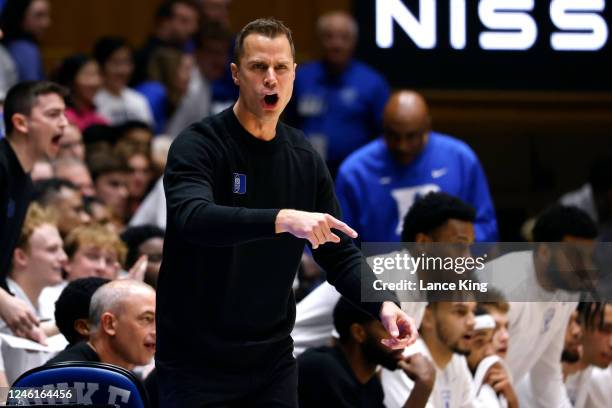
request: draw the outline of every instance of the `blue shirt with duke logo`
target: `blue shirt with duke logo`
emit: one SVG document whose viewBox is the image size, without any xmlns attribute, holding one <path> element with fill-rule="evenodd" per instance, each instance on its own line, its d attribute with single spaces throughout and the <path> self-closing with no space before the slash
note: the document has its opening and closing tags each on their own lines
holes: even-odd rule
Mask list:
<svg viewBox="0 0 612 408">
<path fill-rule="evenodd" d="M 401 237 L 403 219 L 417 197 L 425 195 L 430 192 L 442 191 L 457 197 L 476 208 L 475 232 L 477 242 L 495 242 L 498 237 L 496 217 L 485 174 L 477 157 L 468 145 L 458 139 L 431 131 L 425 149 L 407 166 L 399 164 L 392 156 L 382 138 L 374 140 L 354 153 L 341 165 L 336 181 L 336 191 L 342 210 L 344 221 L 359 233 L 361 242 L 398 242 Z"/>
</svg>

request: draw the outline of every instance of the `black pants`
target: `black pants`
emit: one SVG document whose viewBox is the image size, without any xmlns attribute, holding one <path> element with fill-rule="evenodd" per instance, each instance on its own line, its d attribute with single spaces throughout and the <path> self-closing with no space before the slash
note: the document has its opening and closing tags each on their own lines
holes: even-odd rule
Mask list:
<svg viewBox="0 0 612 408">
<path fill-rule="evenodd" d="M 160 408 L 194 408 L 198 407 L 223 408 L 297 408 L 297 365 L 293 356 L 289 353 L 265 369 L 246 373 L 226 373 L 221 371 L 204 368 L 187 369 L 167 366 L 158 362 L 157 367 L 160 401 Z"/>
</svg>

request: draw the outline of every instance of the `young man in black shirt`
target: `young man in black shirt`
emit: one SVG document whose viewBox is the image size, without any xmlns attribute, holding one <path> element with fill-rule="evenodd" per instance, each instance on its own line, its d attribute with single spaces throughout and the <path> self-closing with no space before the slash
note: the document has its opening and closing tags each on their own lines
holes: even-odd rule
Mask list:
<svg viewBox="0 0 612 408">
<path fill-rule="evenodd" d="M 22 82 L 11 88 L 7 94 L 4 105 L 4 115 L 6 138 L 0 140 L 0 316 L 15 334 L 39 341 L 43 338 L 41 332 L 35 328 L 38 321 L 25 304 L 12 296 L 8 291 L 6 280 L 12 256 L 31 197 L 32 181 L 29 174 L 37 160 L 49 160 L 55 157 L 59 150 L 59 142 L 64 130 L 68 123 L 65 114 L 65 105 L 63 97 L 66 93 L 64 88 L 51 82 L 40 82 Z"/>
<path fill-rule="evenodd" d="M 297 373 L 290 334 L 295 318 L 295 303 L 292 292 L 292 284 L 306 241 L 312 246 L 314 258 L 327 271 L 329 280 L 349 299 L 380 319 L 391 336 L 383 341 L 389 347 L 402 348 L 416 340 L 416 331 L 412 319 L 398 308 L 394 294 L 373 291 L 374 276 L 369 270 L 360 278 L 362 255 L 350 240 L 357 234 L 339 219 L 340 213 L 331 178 L 322 159 L 318 156 L 300 132 L 279 122 L 279 117 L 291 97 L 296 65 L 290 30 L 275 19 L 260 19 L 247 24 L 237 36 L 232 74 L 240 90 L 239 99 L 233 107 L 189 127 L 178 136 L 170 150 L 164 180 L 167 201 L 168 221 L 162 265 L 158 283 L 158 349 L 156 360 L 163 407 L 218 406 L 297 407 Z M 361 303 L 362 296 L 379 302 Z"/>
<path fill-rule="evenodd" d="M 381 323 L 368 314 L 357 308 L 344 298 L 340 298 L 334 309 L 334 325 L 340 337 L 337 347 L 326 346 L 309 349 L 298 358 L 299 376 L 298 396 L 300 408 L 321 407 L 329 406 L 348 408 L 366 407 L 370 408 L 384 407 L 384 393 L 377 370 L 379 365 L 391 370 L 400 369 L 414 381 L 415 385 L 404 406 L 413 408 L 424 407 L 427 402 L 435 381 L 435 371 L 433 365 L 421 354 L 415 354 L 407 358 L 402 357 L 403 349 L 390 350 L 379 343 L 387 335 Z"/>
</svg>

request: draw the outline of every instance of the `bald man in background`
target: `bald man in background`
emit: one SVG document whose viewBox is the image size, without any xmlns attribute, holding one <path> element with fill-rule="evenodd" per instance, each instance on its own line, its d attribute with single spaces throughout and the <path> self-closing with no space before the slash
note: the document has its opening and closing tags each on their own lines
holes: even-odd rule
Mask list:
<svg viewBox="0 0 612 408">
<path fill-rule="evenodd" d="M 383 137 L 373 141 L 351 154 L 340 167 L 336 181 L 336 191 L 342 210 L 344 221 L 353 226 L 360 235 L 361 242 L 399 242 L 402 228 L 401 221 L 417 198 L 431 192 L 442 191 L 457 197 L 473 206 L 476 210 L 475 229 L 477 242 L 495 242 L 498 238 L 497 223 L 486 177 L 477 156 L 467 144 L 453 137 L 435 132 L 431 128 L 431 119 L 426 101 L 418 92 L 403 89 L 393 94 L 385 107 L 383 117 Z"/>
</svg>

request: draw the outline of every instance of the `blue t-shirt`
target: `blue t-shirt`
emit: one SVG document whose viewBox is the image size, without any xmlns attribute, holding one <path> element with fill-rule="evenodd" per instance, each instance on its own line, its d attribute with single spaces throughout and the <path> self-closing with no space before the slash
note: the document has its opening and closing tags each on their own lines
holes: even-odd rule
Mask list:
<svg viewBox="0 0 612 408">
<path fill-rule="evenodd" d="M 341 75 L 337 76 L 330 73 L 322 62 L 313 62 L 298 66 L 294 88 L 292 103 L 289 108 L 289 121 L 303 131 L 326 161 L 337 165 L 351 153 L 371 140 L 373 135 L 380 134 L 384 107 L 390 95 L 390 89 L 385 79 L 370 67 L 358 61 L 352 61 Z"/>
<path fill-rule="evenodd" d="M 41 80 L 45 79 L 45 76 L 42 64 L 42 60 L 39 47 L 32 41 L 28 39 L 17 39 L 8 43 L 7 48 L 13 59 L 17 68 L 19 81 L 26 81 Z"/>
<path fill-rule="evenodd" d="M 168 102 L 167 90 L 160 81 L 145 81 L 134 88 L 146 98 L 154 118 L 155 125 L 153 130 L 156 135 L 164 132 L 165 130 L 168 118 L 167 116 Z"/>
<path fill-rule="evenodd" d="M 434 132 L 430 132 L 428 143 L 423 151 L 407 166 L 399 164 L 392 156 L 382 138 L 376 139 L 349 156 L 341 166 L 336 181 L 336 191 L 343 213 L 343 220 L 360 234 L 360 242 L 400 242 L 403 219 L 417 197 L 425 195 L 430 192 L 442 191 L 461 199 L 476 209 L 475 231 L 477 242 L 493 242 L 498 239 L 497 222 L 485 175 L 477 157 L 468 145 L 458 139 Z"/>
</svg>

